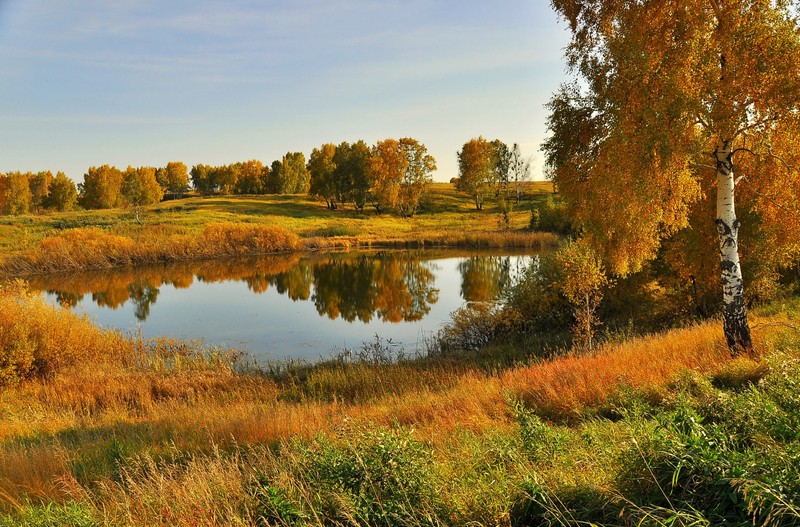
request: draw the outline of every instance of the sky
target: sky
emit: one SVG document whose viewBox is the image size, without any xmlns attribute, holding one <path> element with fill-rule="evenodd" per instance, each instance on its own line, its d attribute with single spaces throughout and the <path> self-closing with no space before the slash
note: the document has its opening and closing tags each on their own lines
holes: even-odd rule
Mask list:
<svg viewBox="0 0 800 527">
<path fill-rule="evenodd" d="M 386 138 L 413 137 L 424 143 L 439 165 L 433 179 L 445 182 L 458 174 L 456 153 L 467 140 L 480 136 L 520 144 L 524 155 L 532 156 L 533 178 L 542 179 L 540 144 L 546 134 L 546 102 L 567 76 L 562 54 L 569 35 L 545 0 L 308 0 L 224 1 L 194 0 L 0 0 L 0 171 L 60 171 L 80 182 L 89 166 L 165 166 L 169 160 L 217 165 L 257 159 L 267 164 L 293 150 L 307 155 L 321 144 L 364 139 L 369 145 Z"/>
</svg>

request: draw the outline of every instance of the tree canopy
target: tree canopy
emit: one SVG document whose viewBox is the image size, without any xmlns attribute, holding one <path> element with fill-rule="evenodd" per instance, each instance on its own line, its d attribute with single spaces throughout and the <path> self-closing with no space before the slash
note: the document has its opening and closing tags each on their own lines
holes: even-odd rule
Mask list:
<svg viewBox="0 0 800 527">
<path fill-rule="evenodd" d="M 698 245 L 689 239 L 704 236 L 710 245 L 670 261 L 686 261 L 689 256 L 721 259 L 715 281 L 723 286 L 723 311 L 729 345 L 749 347 L 739 254 L 748 262 L 765 257 L 773 268 L 797 254 L 800 225 L 797 203 L 800 186 L 797 169 L 800 128 L 800 39 L 792 2 L 755 0 L 647 0 L 632 2 L 620 0 L 552 0 L 555 10 L 568 21 L 573 37 L 566 51 L 569 65 L 581 81 L 563 86 L 550 102 L 549 128 L 552 134 L 543 147 L 550 175 L 588 240 L 603 253 L 613 272 L 624 274 L 638 270 L 645 261 L 654 258 L 665 240 L 670 240 L 669 249 L 677 252 Z M 738 233 L 741 225 L 744 243 L 761 236 L 774 242 L 776 249 L 757 256 L 752 245 L 739 247 Z M 680 271 L 695 276 L 701 262 L 691 261 Z M 741 222 L 734 207 L 734 189 L 739 202 Z"/>
</svg>

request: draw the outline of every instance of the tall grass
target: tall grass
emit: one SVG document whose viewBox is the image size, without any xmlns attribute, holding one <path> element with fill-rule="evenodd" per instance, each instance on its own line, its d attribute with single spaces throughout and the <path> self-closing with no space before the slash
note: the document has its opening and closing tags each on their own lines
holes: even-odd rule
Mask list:
<svg viewBox="0 0 800 527">
<path fill-rule="evenodd" d="M 62 368 L 80 361 L 94 362 L 111 358 L 120 359 L 120 354 L 128 351 L 130 344 L 117 333 L 102 331 L 82 318 L 66 310 L 54 309 L 45 303 L 41 296 L 30 293 L 22 282 L 0 283 L 0 353 L 0 387 L 35 377 L 45 377 Z"/>
<path fill-rule="evenodd" d="M 625 342 L 604 344 L 591 354 L 572 354 L 536 365 L 512 370 L 503 375 L 503 381 L 515 395 L 522 398 L 543 417 L 556 421 L 574 421 L 589 413 L 613 409 L 615 398 L 628 389 L 646 392 L 655 397 L 682 371 L 687 369 L 712 373 L 731 360 L 730 353 L 725 345 L 719 322 L 711 321 L 686 328 L 673 330 L 663 334 L 635 338 Z"/>
<path fill-rule="evenodd" d="M 83 228 L 68 230 L 56 236 L 45 239 L 21 255 L 5 257 L 0 263 L 0 273 L 8 275 L 19 275 L 88 269 L 105 269 L 121 266 L 233 256 L 255 255 L 295 251 L 301 247 L 297 236 L 279 227 L 251 224 L 208 224 L 198 235 L 153 231 L 151 236 L 143 236 L 136 240 L 122 235 L 112 234 L 97 228 Z"/>
<path fill-rule="evenodd" d="M 499 525 L 633 522 L 652 517 L 654 525 L 665 524 L 670 514 L 688 518 L 694 506 L 702 519 L 730 510 L 763 523 L 770 514 L 788 526 L 797 502 L 791 482 L 796 472 L 769 467 L 797 466 L 798 423 L 796 343 L 762 325 L 760 350 L 785 358 L 766 364 L 750 358 L 730 362 L 717 325 L 710 323 L 605 346 L 591 355 L 572 355 L 493 374 L 453 362 L 335 362 L 273 374 L 246 367 L 234 351 L 169 340 L 140 341 L 95 329 L 90 322 L 52 307 L 17 284 L 2 289 L 0 332 L 26 335 L 27 342 L 59 342 L 59 347 L 42 345 L 40 355 L 48 368 L 16 376 L 0 392 L 0 524 L 33 524 L 33 510 L 45 518 L 76 518 L 77 525 L 332 525 Z M 2 341 L 0 352 L 16 357 L 15 338 Z M 730 490 L 743 505 L 724 500 Z M 671 498 L 673 507 L 658 492 L 659 484 Z M 725 460 L 746 459 L 747 465 L 732 465 Z"/>
</svg>

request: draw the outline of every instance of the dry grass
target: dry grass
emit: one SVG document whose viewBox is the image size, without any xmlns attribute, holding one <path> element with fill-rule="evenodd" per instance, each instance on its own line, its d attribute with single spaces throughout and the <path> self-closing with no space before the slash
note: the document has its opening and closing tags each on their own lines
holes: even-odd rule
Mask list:
<svg viewBox="0 0 800 527">
<path fill-rule="evenodd" d="M 265 225 L 241 224 L 208 224 L 198 235 L 166 233 L 154 229 L 149 236 L 136 240 L 95 228 L 83 228 L 68 230 L 55 237 L 46 238 L 21 255 L 5 257 L 0 263 L 0 274 L 14 276 L 88 269 L 104 269 L 153 263 L 236 256 L 259 255 L 296 251 L 300 248 L 300 238 L 282 228 Z"/>
<path fill-rule="evenodd" d="M 334 432 L 361 422 L 366 426 L 407 427 L 433 447 L 449 448 L 452 438 L 465 431 L 480 435 L 512 430 L 517 424 L 507 401 L 510 396 L 523 398 L 537 414 L 562 423 L 604 409 L 629 390 L 657 394 L 686 368 L 719 373 L 720 380 L 751 375 L 758 367 L 750 363 L 731 365 L 716 321 L 618 344 L 608 344 L 590 355 L 574 355 L 493 375 L 464 367 L 441 365 L 427 368 L 415 363 L 391 365 L 331 365 L 307 372 L 305 376 L 273 379 L 263 374 L 236 370 L 236 355 L 226 350 L 207 350 L 193 343 L 166 341 L 141 343 L 97 330 L 86 320 L 66 314 L 17 287 L 2 289 L 0 306 L 6 306 L 0 327 L 6 335 L 10 328 L 26 328 L 33 342 L 46 341 L 43 334 L 53 335 L 64 355 L 48 363 L 47 375 L 34 375 L 0 390 L 0 502 L 11 508 L 28 500 L 61 501 L 112 476 L 126 478 L 127 499 L 156 484 L 157 473 L 142 468 L 135 477 L 120 471 L 121 465 L 141 468 L 179 453 L 193 458 L 210 452 L 213 445 L 237 451 L 245 445 L 274 444 L 294 438 L 310 440 L 321 432 Z M 197 471 L 175 473 L 174 488 L 164 494 L 178 506 L 211 506 L 202 496 L 213 486 L 200 480 L 203 461 L 197 460 Z M 152 519 L 155 510 L 130 509 L 117 502 L 114 513 Z M 236 494 L 239 483 L 220 481 L 218 485 Z M 8 354 L 15 350 L 12 340 L 4 340 L 0 352 Z M 187 493 L 194 484 L 199 486 L 195 498 Z M 129 461 L 144 452 L 139 465 Z M 234 463 L 232 470 L 241 471 L 243 465 Z"/>
<path fill-rule="evenodd" d="M 516 395 L 521 397 L 541 415 L 554 421 L 574 420 L 611 402 L 621 389 L 632 389 L 655 394 L 685 369 L 707 372 L 715 371 L 732 359 L 725 345 L 719 321 L 710 321 L 682 329 L 675 330 L 662 334 L 638 338 L 623 343 L 605 344 L 591 354 L 574 354 L 530 367 L 512 370 L 503 375 L 503 383 Z"/>
</svg>

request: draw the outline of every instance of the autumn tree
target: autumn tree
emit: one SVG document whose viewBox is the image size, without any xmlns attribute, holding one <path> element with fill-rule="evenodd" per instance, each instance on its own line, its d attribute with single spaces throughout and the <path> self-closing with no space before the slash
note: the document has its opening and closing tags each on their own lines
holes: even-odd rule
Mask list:
<svg viewBox="0 0 800 527">
<path fill-rule="evenodd" d="M 310 175 L 310 185 L 309 194 L 316 196 L 322 197 L 326 202 L 327 207 L 331 210 L 338 208 L 335 176 L 336 172 L 336 165 L 334 161 L 334 157 L 336 152 L 336 146 L 327 142 L 319 148 L 314 148 L 310 154 L 307 169 Z"/>
<path fill-rule="evenodd" d="M 400 192 L 400 186 L 408 167 L 408 161 L 399 141 L 395 139 L 386 139 L 377 142 L 372 148 L 369 168 L 371 183 L 369 197 L 372 204 L 378 214 L 394 209 L 398 204 Z"/>
<path fill-rule="evenodd" d="M 32 196 L 29 183 L 29 173 L 15 172 L 9 172 L 3 178 L 2 186 L 0 186 L 2 193 L 0 197 L 0 203 L 2 203 L 2 214 L 11 215 L 27 214 L 31 209 L 32 205 Z"/>
<path fill-rule="evenodd" d="M 258 160 L 251 160 L 246 162 L 236 164 L 237 168 L 238 176 L 235 187 L 235 194 L 262 194 L 266 193 L 267 187 L 267 178 L 269 173 L 269 169 L 263 166 L 262 162 Z"/>
<path fill-rule="evenodd" d="M 140 207 L 159 202 L 163 196 L 163 190 L 156 178 L 156 169 L 151 167 L 146 167 L 134 168 L 129 166 L 123 176 L 123 181 L 121 187 L 121 193 L 127 203 L 134 207 L 136 221 L 140 222 Z"/>
<path fill-rule="evenodd" d="M 495 148 L 491 142 L 481 137 L 467 141 L 458 153 L 459 179 L 459 189 L 472 196 L 477 210 L 482 210 L 486 197 L 494 194 L 497 184 L 497 172 L 495 168 Z"/>
<path fill-rule="evenodd" d="M 156 170 L 156 179 L 161 186 L 165 195 L 179 196 L 187 190 L 189 186 L 189 175 L 187 167 L 183 162 L 169 162 L 166 166 Z"/>
<path fill-rule="evenodd" d="M 406 161 L 405 170 L 400 185 L 397 207 L 403 217 L 409 217 L 417 212 L 421 196 L 426 192 L 432 181 L 432 174 L 436 169 L 436 159 L 429 154 L 425 145 L 412 138 L 401 138 L 399 142 L 400 149 Z"/>
<path fill-rule="evenodd" d="M 543 147 L 550 175 L 586 236 L 604 255 L 612 271 L 623 275 L 639 269 L 645 260 L 653 258 L 664 240 L 716 227 L 716 248 L 708 246 L 703 256 L 719 255 L 725 337 L 732 352 L 751 349 L 740 258 L 739 234 L 757 231 L 775 242 L 772 266 L 797 257 L 800 226 L 797 204 L 800 187 L 798 174 L 800 127 L 800 42 L 793 3 L 746 0 L 684 0 L 627 2 L 622 0 L 551 0 L 555 9 L 569 22 L 573 37 L 566 51 L 569 66 L 582 80 L 564 87 L 551 99 L 548 125 L 552 135 Z M 744 224 L 737 216 L 735 202 L 750 220 Z"/>
<path fill-rule="evenodd" d="M 595 313 L 602 299 L 602 288 L 608 283 L 601 260 L 589 244 L 582 240 L 568 242 L 555 253 L 555 263 L 560 274 L 557 284 L 558 290 L 567 300 L 572 307 L 574 318 L 573 333 L 577 341 L 583 346 L 589 349 L 593 347 L 595 331 L 599 323 Z"/>
<path fill-rule="evenodd" d="M 122 204 L 121 185 L 122 187 L 123 174 L 118 168 L 108 165 L 104 165 L 100 167 L 90 167 L 84 177 L 84 182 L 78 185 L 79 195 L 79 201 L 82 206 L 87 209 L 104 209 L 117 207 Z"/>
<path fill-rule="evenodd" d="M 34 174 L 28 174 L 28 179 L 31 196 L 31 207 L 35 212 L 39 212 L 45 207 L 44 202 L 49 192 L 49 188 L 54 178 L 52 172 L 48 171 L 44 171 Z"/>
<path fill-rule="evenodd" d="M 58 172 L 50 184 L 48 194 L 44 201 L 44 208 L 55 210 L 60 212 L 73 210 L 77 202 L 77 191 L 75 183 L 62 172 Z"/>
</svg>

